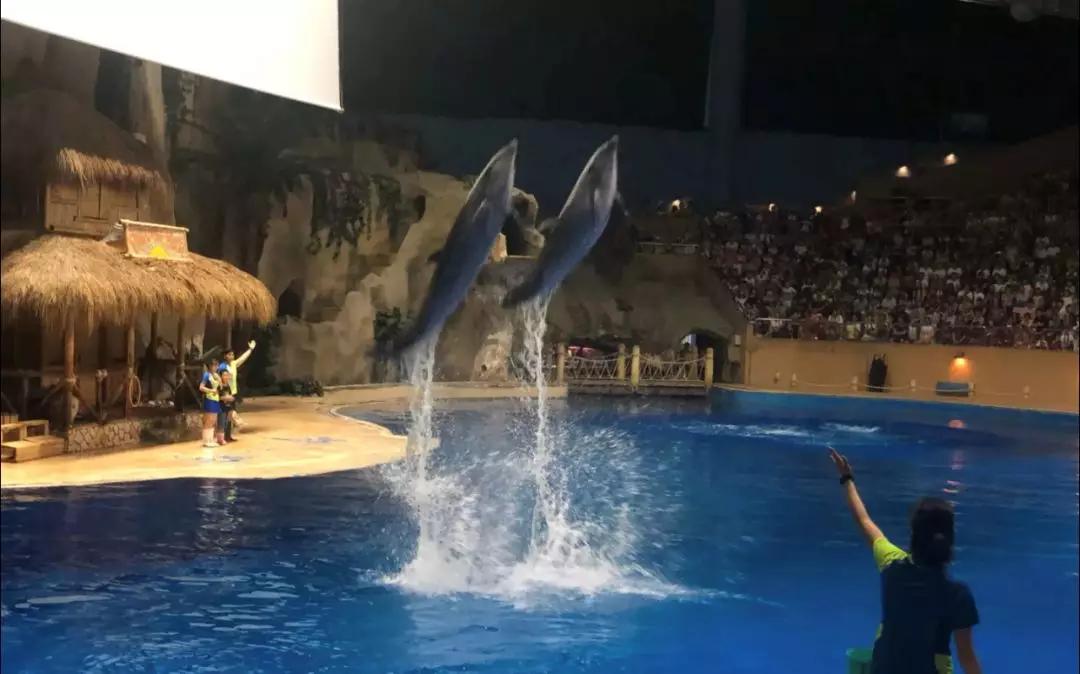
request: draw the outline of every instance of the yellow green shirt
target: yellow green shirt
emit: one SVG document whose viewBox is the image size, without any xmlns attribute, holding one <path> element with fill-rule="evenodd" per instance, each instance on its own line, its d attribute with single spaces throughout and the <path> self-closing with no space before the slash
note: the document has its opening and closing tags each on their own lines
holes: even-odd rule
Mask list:
<svg viewBox="0 0 1080 674">
<path fill-rule="evenodd" d="M 878 627 L 874 652 L 874 671 L 912 673 L 923 671 L 939 674 L 953 674 L 953 665 L 950 648 L 951 635 L 955 630 L 968 628 L 978 623 L 978 616 L 973 597 L 965 584 L 948 579 L 943 569 L 915 565 L 909 554 L 882 536 L 873 542 L 874 561 L 881 575 L 883 621 Z"/>
</svg>

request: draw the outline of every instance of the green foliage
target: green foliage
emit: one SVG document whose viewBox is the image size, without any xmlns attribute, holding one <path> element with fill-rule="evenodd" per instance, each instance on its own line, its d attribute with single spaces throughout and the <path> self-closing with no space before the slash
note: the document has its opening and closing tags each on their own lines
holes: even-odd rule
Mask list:
<svg viewBox="0 0 1080 674">
<path fill-rule="evenodd" d="M 375 173 L 371 178 L 372 182 L 375 187 L 378 200 L 378 215 L 386 220 L 389 226 L 392 241 L 397 241 L 398 237 L 410 214 L 403 201 L 402 191 L 400 182 L 395 178 Z"/>
<path fill-rule="evenodd" d="M 310 176 L 314 192 L 313 214 L 308 252 L 314 255 L 323 249 L 333 249 L 333 258 L 337 259 L 345 242 L 354 247 L 358 246 L 361 236 L 370 236 L 374 222 L 381 218 L 388 222 L 392 238 L 396 237 L 408 215 L 403 203 L 400 183 L 395 178 L 379 174 L 348 173 L 325 170 Z"/>
<path fill-rule="evenodd" d="M 396 307 L 389 311 L 377 311 L 374 321 L 374 337 L 377 345 L 384 346 L 392 345 L 395 340 L 402 335 L 411 319 L 411 315 L 403 315 L 400 309 Z"/>
<path fill-rule="evenodd" d="M 392 356 L 392 351 L 395 341 L 404 334 L 412 320 L 411 314 L 404 314 L 396 307 L 389 311 L 377 311 L 374 321 L 375 353 L 375 365 L 374 380 L 379 382 L 398 381 L 399 377 L 399 372 L 396 361 Z"/>
<path fill-rule="evenodd" d="M 356 247 L 365 235 L 370 236 L 373 223 L 380 218 L 386 219 L 394 236 L 398 233 L 409 215 L 403 204 L 400 184 L 394 177 L 353 172 L 347 156 L 315 157 L 299 154 L 296 150 L 303 142 L 317 138 L 336 138 L 339 117 L 330 112 L 284 99 L 238 88 L 230 88 L 228 97 L 205 126 L 190 119 L 191 113 L 184 108 L 182 85 L 178 77 L 170 77 L 166 90 L 168 124 L 173 138 L 179 127 L 186 124 L 200 130 L 213 140 L 216 152 L 212 155 L 184 156 L 175 152 L 174 164 L 193 162 L 209 166 L 223 186 L 226 200 L 242 202 L 253 196 L 272 196 L 286 209 L 288 194 L 300 188 L 302 178 L 307 177 L 313 189 L 313 208 L 308 253 L 315 254 L 324 249 L 332 249 L 334 258 L 338 257 L 344 244 Z M 248 214 L 248 219 L 258 222 L 265 219 L 265 214 Z"/>
</svg>

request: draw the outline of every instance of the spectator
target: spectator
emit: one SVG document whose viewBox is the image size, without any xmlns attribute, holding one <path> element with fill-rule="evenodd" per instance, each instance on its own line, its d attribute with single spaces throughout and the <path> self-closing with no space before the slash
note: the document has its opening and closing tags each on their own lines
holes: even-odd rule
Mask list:
<svg viewBox="0 0 1080 674">
<path fill-rule="evenodd" d="M 749 320 L 758 323 L 758 332 L 776 337 L 801 335 L 804 339 L 889 339 L 901 342 L 1010 345 L 1031 348 L 1077 348 L 1077 191 L 1076 176 L 1046 176 L 1036 187 L 1036 195 L 1001 202 L 994 207 L 926 213 L 885 213 L 868 220 L 831 221 L 822 215 L 807 218 L 773 209 L 759 213 L 718 212 L 705 220 L 702 237 L 711 237 L 716 254 L 709 257 Z"/>
</svg>

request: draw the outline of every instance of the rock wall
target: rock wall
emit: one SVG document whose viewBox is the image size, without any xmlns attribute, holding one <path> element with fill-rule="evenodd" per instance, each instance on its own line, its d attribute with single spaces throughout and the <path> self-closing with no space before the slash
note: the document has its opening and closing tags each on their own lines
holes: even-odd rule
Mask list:
<svg viewBox="0 0 1080 674">
<path fill-rule="evenodd" d="M 690 332 L 705 332 L 728 338 L 736 332 L 735 320 L 718 300 L 717 294 L 724 292 L 720 282 L 696 256 L 660 255 L 639 255 L 626 266 L 617 284 L 606 278 L 590 265 L 583 265 L 573 272 L 554 296 L 548 312 L 549 332 L 553 338 L 562 340 L 605 337 L 617 337 L 629 344 L 639 344 L 645 351 L 658 352 L 675 347 Z"/>
<path fill-rule="evenodd" d="M 468 190 L 468 183 L 448 175 L 375 165 L 401 182 L 403 194 L 424 196 L 424 215 L 411 225 L 396 252 L 387 238 L 388 223 L 377 221 L 370 236 L 354 249 L 346 245 L 336 258 L 331 251 L 308 252 L 313 202 L 310 185 L 291 194 L 285 208 L 278 208 L 266 227 L 268 233 L 259 264 L 259 276 L 276 296 L 295 295 L 298 312 L 282 320 L 274 373 L 278 380 L 313 377 L 328 385 L 372 382 L 375 371 L 375 313 L 399 308 L 403 314 L 418 311 L 434 270 L 429 255 L 441 248 Z M 617 337 L 653 352 L 673 348 L 690 332 L 705 332 L 727 339 L 740 329 L 724 302 L 722 284 L 697 257 L 665 255 L 637 255 L 618 276 L 600 274 L 592 264 L 583 264 L 568 278 L 553 299 L 549 312 L 550 339 Z M 508 367 L 515 345 L 520 345 L 520 317 L 498 305 L 507 286 L 525 273 L 534 262 L 529 258 L 505 257 L 505 244 L 501 240 L 493 252 L 493 258 L 462 306 L 447 323 L 438 343 L 436 378 L 443 380 L 507 381 L 513 376 Z M 368 149 L 352 155 L 369 157 L 374 156 Z M 282 309 L 292 303 L 281 300 Z"/>
<path fill-rule="evenodd" d="M 400 161 L 391 166 L 386 153 L 368 143 L 357 143 L 351 154 L 357 170 L 391 176 L 400 182 L 404 201 L 423 196 L 423 215 L 411 224 L 395 251 L 389 223 L 380 218 L 355 248 L 345 245 L 337 256 L 326 248 L 313 254 L 307 249 L 311 238 L 312 196 L 310 183 L 290 194 L 284 208 L 278 207 L 266 227 L 267 235 L 258 267 L 258 276 L 279 299 L 289 289 L 300 296 L 300 315 L 284 318 L 280 326 L 280 340 L 275 357 L 274 375 L 278 380 L 313 377 L 327 385 L 371 382 L 375 371 L 375 313 L 399 308 L 403 314 L 418 311 L 435 268 L 428 258 L 443 246 L 451 225 L 468 193 L 469 185 L 460 179 L 437 173 L 416 171 L 410 163 Z M 439 378 L 472 380 L 474 370 L 489 378 L 506 374 L 496 363 L 501 344 L 508 342 L 508 329 L 492 290 L 476 289 L 444 331 L 438 348 Z M 485 342 L 490 342 L 479 361 L 477 356 Z"/>
</svg>

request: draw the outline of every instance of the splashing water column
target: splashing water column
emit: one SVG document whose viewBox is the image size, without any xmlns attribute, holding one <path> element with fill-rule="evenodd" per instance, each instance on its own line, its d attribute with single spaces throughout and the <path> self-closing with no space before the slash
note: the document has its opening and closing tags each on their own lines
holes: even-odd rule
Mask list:
<svg viewBox="0 0 1080 674">
<path fill-rule="evenodd" d="M 525 418 L 506 417 L 506 428 L 492 429 L 513 439 L 503 451 L 483 451 L 487 445 L 433 445 L 432 391 L 433 345 L 427 345 L 409 365 L 413 391 L 407 461 L 386 470 L 392 485 L 409 506 L 418 531 L 415 553 L 402 570 L 386 581 L 423 594 L 474 593 L 528 603 L 536 593 L 563 592 L 591 594 L 611 589 L 621 592 L 668 593 L 668 587 L 633 561 L 638 538 L 631 501 L 640 502 L 640 474 L 629 458 L 634 447 L 613 429 L 598 429 L 587 436 L 567 437 L 552 419 L 544 354 L 547 301 L 532 301 L 519 307 L 526 375 L 536 394 L 525 399 Z M 609 475 L 619 476 L 623 491 L 585 497 L 570 480 L 571 475 L 595 469 L 601 462 Z"/>
</svg>

